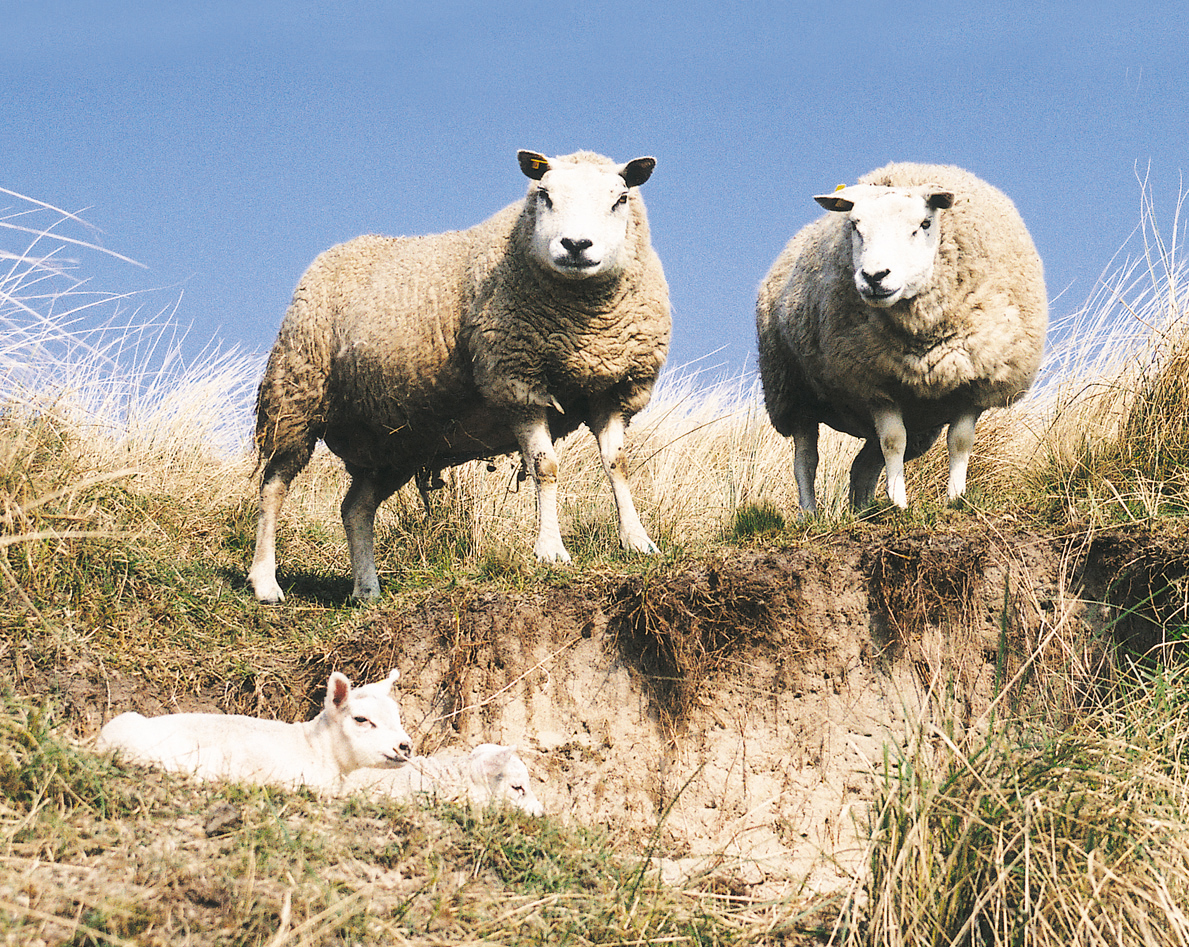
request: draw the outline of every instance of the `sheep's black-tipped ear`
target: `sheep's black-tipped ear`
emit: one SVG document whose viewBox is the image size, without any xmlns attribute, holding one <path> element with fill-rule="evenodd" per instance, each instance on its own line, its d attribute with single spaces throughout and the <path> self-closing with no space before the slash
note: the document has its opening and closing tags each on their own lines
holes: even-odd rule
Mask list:
<svg viewBox="0 0 1189 947">
<path fill-rule="evenodd" d="M 931 192 L 927 196 L 927 206 L 932 209 L 948 209 L 953 205 L 954 199 L 954 193 L 940 190 Z"/>
<path fill-rule="evenodd" d="M 821 206 L 827 210 L 837 212 L 849 212 L 854 206 L 854 202 L 838 195 L 836 192 L 831 194 L 814 196 L 814 200 Z"/>
<path fill-rule="evenodd" d="M 539 181 L 550 168 L 548 159 L 544 155 L 531 151 L 521 150 L 517 153 L 519 163 L 522 171 L 528 178 Z"/>
<path fill-rule="evenodd" d="M 340 709 L 345 705 L 350 693 L 350 680 L 340 672 L 333 672 L 328 679 L 326 698 L 325 702 L 327 709 L 333 708 Z"/>
<path fill-rule="evenodd" d="M 647 181 L 655 169 L 656 161 L 654 157 L 646 156 L 634 159 L 626 163 L 620 173 L 628 187 L 638 187 Z"/>
</svg>

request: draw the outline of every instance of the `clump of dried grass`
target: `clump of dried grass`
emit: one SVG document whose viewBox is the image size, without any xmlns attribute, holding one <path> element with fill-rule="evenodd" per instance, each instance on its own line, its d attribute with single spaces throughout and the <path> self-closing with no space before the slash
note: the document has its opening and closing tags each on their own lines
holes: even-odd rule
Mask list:
<svg viewBox="0 0 1189 947">
<path fill-rule="evenodd" d="M 1189 929 L 1189 783 L 1189 684 L 1182 669 L 1143 680 L 1133 678 L 1070 730 L 1026 733 L 1005 729 L 959 743 L 944 728 L 923 724 L 905 750 L 887 757 L 872 811 L 869 875 L 864 883 L 866 906 L 850 916 L 852 927 L 836 933 L 839 944 L 956 945 L 1023 943 L 1038 945 L 1169 945 L 1185 943 Z"/>
</svg>

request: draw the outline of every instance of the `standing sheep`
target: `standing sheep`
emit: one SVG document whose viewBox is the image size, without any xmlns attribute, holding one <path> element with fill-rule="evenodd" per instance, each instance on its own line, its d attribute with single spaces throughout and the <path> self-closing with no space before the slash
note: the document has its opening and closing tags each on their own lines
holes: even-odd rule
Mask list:
<svg viewBox="0 0 1189 947">
<path fill-rule="evenodd" d="M 831 212 L 803 228 L 786 246 L 761 285 L 757 306 L 759 362 L 767 409 L 776 431 L 794 439 L 794 470 L 802 510 L 814 512 L 818 423 L 866 440 L 850 471 L 850 502 L 858 510 L 871 502 L 881 469 L 885 469 L 889 499 L 900 508 L 908 507 L 902 463 L 923 454 L 946 425 L 950 466 L 948 496 L 952 500 L 963 494 L 976 421 L 986 408 L 1008 405 L 1028 391 L 1040 365 L 1047 326 L 1047 301 L 1041 261 L 1015 206 L 1003 193 L 966 171 L 952 166 L 899 163 L 871 172 L 854 185 L 814 199 Z"/>
<path fill-rule="evenodd" d="M 620 165 L 588 151 L 554 159 L 521 150 L 519 165 L 531 182 L 525 197 L 468 230 L 408 238 L 363 236 L 328 250 L 315 260 L 298 285 L 270 356 L 258 394 L 255 438 L 263 468 L 255 555 L 248 576 L 258 600 L 274 604 L 284 598 L 276 579 L 275 536 L 279 511 L 293 478 L 305 467 L 319 437 L 343 460 L 352 480 L 341 508 L 358 599 L 378 597 L 373 528 L 377 506 L 415 475 L 424 483 L 446 467 L 519 450 L 536 484 L 538 532 L 534 552 L 542 562 L 569 562 L 558 524 L 556 440 L 585 424 L 594 433 L 617 506 L 620 544 L 645 554 L 657 551 L 637 516 L 625 475 L 624 430 L 631 417 L 646 405 L 667 352 L 670 333 L 668 290 L 658 257 L 651 246 L 646 211 L 637 190 L 650 177 L 656 160 L 645 156 Z"/>
</svg>

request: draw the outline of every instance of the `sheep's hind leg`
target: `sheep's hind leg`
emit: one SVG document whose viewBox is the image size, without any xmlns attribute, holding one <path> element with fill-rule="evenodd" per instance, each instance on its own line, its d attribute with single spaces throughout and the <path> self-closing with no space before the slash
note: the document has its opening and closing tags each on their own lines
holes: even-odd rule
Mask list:
<svg viewBox="0 0 1189 947">
<path fill-rule="evenodd" d="M 613 411 L 593 420 L 603 468 L 612 489 L 617 510 L 619 538 L 622 547 L 628 550 L 648 554 L 660 552 L 658 548 L 648 535 L 638 516 L 626 477 L 626 452 L 624 448 L 626 421 L 621 411 Z"/>
<path fill-rule="evenodd" d="M 557 509 L 557 483 L 558 463 L 548 426 L 545 410 L 529 408 L 515 421 L 515 433 L 520 446 L 525 466 L 532 474 L 537 490 L 537 507 L 538 533 L 534 548 L 535 555 L 539 561 L 550 563 L 569 563 L 571 558 L 562 541 Z"/>
<path fill-rule="evenodd" d="M 791 432 L 794 443 L 794 474 L 798 489 L 800 509 L 809 515 L 817 511 L 815 488 L 816 475 L 819 462 L 818 441 L 819 426 L 817 421 L 798 421 Z"/>
<path fill-rule="evenodd" d="M 947 433 L 947 445 L 950 468 L 947 495 L 951 502 L 965 493 L 968 465 L 973 446 L 976 423 L 980 412 L 973 411 L 958 416 L 951 421 Z"/>
<path fill-rule="evenodd" d="M 861 511 L 873 502 L 876 487 L 880 474 L 884 468 L 884 457 L 878 441 L 870 438 L 864 444 L 852 464 L 850 475 L 850 502 L 852 510 Z"/>
<path fill-rule="evenodd" d="M 273 457 L 266 465 L 261 479 L 255 552 L 246 578 L 258 602 L 275 605 L 285 599 L 276 577 L 276 554 L 275 539 L 280 511 L 292 481 L 308 461 L 312 447 L 290 456 Z"/>
<path fill-rule="evenodd" d="M 358 601 L 379 598 L 380 590 L 374 555 L 374 521 L 378 506 L 408 480 L 412 474 L 398 472 L 390 468 L 368 469 L 346 465 L 352 480 L 341 506 L 341 512 L 354 578 L 353 600 Z"/>
</svg>

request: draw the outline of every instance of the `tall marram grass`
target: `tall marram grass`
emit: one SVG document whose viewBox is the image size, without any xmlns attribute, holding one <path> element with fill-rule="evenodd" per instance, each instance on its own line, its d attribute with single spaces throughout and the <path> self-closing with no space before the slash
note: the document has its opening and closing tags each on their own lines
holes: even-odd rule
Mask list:
<svg viewBox="0 0 1189 947">
<path fill-rule="evenodd" d="M 1079 725 L 1061 732 L 1021 731 L 1012 726 L 962 741 L 937 726 L 923 724 L 904 751 L 889 751 L 871 811 L 869 873 L 865 881 L 867 900 L 857 921 L 840 939 L 849 945 L 879 944 L 885 947 L 992 945 L 1182 945 L 1189 941 L 1189 672 L 1184 667 L 1128 676 L 1115 692 L 1087 711 Z"/>
</svg>

